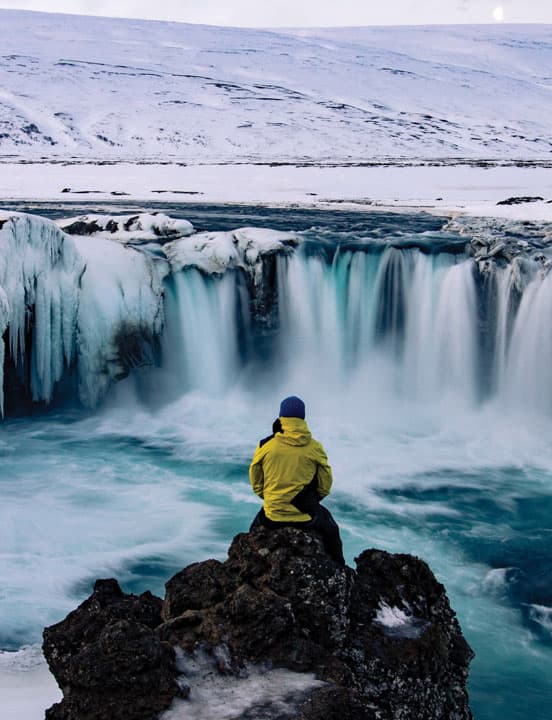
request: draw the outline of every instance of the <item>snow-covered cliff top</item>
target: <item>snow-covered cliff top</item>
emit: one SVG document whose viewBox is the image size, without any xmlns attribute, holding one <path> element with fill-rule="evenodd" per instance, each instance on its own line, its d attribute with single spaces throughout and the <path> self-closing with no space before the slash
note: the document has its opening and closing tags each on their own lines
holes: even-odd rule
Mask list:
<svg viewBox="0 0 552 720">
<path fill-rule="evenodd" d="M 228 232 L 208 232 L 198 233 L 189 238 L 174 241 L 164 246 L 164 250 L 174 272 L 187 267 L 195 267 L 206 273 L 213 274 L 223 273 L 228 268 L 238 268 L 251 269 L 258 264 L 262 256 L 280 252 L 284 253 L 289 251 L 300 242 L 294 233 L 286 233 L 268 229 L 249 227 L 244 227 Z"/>
</svg>

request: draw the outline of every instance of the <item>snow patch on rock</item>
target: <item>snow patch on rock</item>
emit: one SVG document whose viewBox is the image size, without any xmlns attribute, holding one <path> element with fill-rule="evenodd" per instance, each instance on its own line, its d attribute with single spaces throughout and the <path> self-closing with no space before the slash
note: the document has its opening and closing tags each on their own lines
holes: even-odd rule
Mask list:
<svg viewBox="0 0 552 720">
<path fill-rule="evenodd" d="M 100 237 L 124 243 L 139 244 L 154 241 L 161 242 L 175 239 L 191 235 L 194 231 L 193 225 L 189 221 L 170 217 L 162 213 L 141 213 L 133 215 L 105 215 L 89 214 L 60 220 L 56 223 L 65 232 L 72 235 L 82 235 Z"/>
<path fill-rule="evenodd" d="M 328 684 L 316 679 L 314 673 L 301 673 L 282 668 L 272 668 L 268 665 L 249 663 L 243 669 L 240 677 L 230 674 L 222 674 L 216 667 L 212 656 L 204 652 L 197 652 L 192 656 L 177 648 L 177 665 L 181 674 L 179 681 L 184 694 L 189 695 L 184 699 L 175 699 L 170 709 L 160 715 L 160 720 L 178 720 L 185 718 L 192 720 L 229 720 L 242 716 L 246 712 L 248 717 L 256 717 L 275 720 L 295 716 L 299 705 L 306 697 L 309 691 Z"/>
<path fill-rule="evenodd" d="M 287 253 L 300 243 L 297 234 L 252 227 L 244 227 L 228 232 L 204 232 L 195 234 L 189 238 L 174 241 L 165 245 L 164 250 L 174 272 L 190 267 L 194 267 L 208 274 L 222 274 L 228 269 L 240 268 L 260 276 L 262 269 L 262 257 L 282 252 Z"/>
<path fill-rule="evenodd" d="M 412 638 L 418 638 L 422 636 L 428 624 L 428 622 L 414 615 L 409 605 L 406 602 L 406 610 L 398 607 L 389 605 L 384 601 L 380 601 L 374 622 L 381 627 L 386 635 L 395 637 Z"/>
<path fill-rule="evenodd" d="M 391 628 L 395 628 L 411 624 L 412 616 L 406 613 L 400 607 L 390 607 L 386 602 L 381 602 L 378 611 L 376 615 L 375 622 L 381 625 Z"/>
</svg>

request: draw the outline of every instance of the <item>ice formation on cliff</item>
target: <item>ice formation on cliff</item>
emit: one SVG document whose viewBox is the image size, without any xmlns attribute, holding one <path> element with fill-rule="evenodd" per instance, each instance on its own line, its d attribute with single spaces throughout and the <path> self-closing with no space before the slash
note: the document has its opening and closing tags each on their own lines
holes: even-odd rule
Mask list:
<svg viewBox="0 0 552 720">
<path fill-rule="evenodd" d="M 146 344 L 160 334 L 163 324 L 163 278 L 168 270 L 168 262 L 101 238 L 72 237 L 64 233 L 52 221 L 17 213 L 0 213 L 0 385 L 0 409 L 3 413 L 4 360 L 6 355 L 18 369 L 28 368 L 30 394 L 33 401 L 49 403 L 53 398 L 55 387 L 67 369 L 76 364 L 79 398 L 87 406 L 95 406 L 112 380 L 126 373 L 129 367 L 141 361 L 135 354 L 144 351 L 144 337 Z"/>
<path fill-rule="evenodd" d="M 75 356 L 80 279 L 85 269 L 85 263 L 73 240 L 60 231 L 53 223 L 29 215 L 0 213 L 0 332 L 2 336 L 8 329 L 9 347 L 5 348 L 5 339 L 0 340 L 0 408 L 3 412 L 3 370 L 5 352 L 17 364 L 22 363 L 27 353 L 30 358 L 30 389 L 33 400 L 49 402 L 52 397 L 55 383 L 60 380 L 65 367 L 71 364 Z M 26 332 L 32 324 L 32 347 L 28 347 L 29 337 Z"/>
</svg>

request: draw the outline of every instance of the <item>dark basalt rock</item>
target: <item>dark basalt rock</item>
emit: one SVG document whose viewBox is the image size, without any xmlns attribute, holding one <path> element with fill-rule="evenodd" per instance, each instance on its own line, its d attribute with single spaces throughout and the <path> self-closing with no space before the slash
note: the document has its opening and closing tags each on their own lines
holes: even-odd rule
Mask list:
<svg viewBox="0 0 552 720">
<path fill-rule="evenodd" d="M 176 679 L 174 648 L 159 639 L 154 630 L 161 622 L 162 601 L 148 592 L 138 596 L 124 594 L 115 580 L 98 580 L 91 596 L 62 622 L 45 629 L 43 650 L 50 668 L 64 694 L 64 699 L 46 712 L 46 720 L 147 720 L 169 706 L 179 689 Z"/>
<path fill-rule="evenodd" d="M 326 683 L 298 696 L 292 718 L 304 720 L 471 720 L 466 684 L 472 652 L 462 634 L 443 587 L 422 560 L 408 555 L 394 555 L 378 550 L 365 550 L 357 560 L 357 571 L 337 566 L 325 553 L 320 537 L 290 527 L 271 531 L 261 528 L 234 537 L 226 562 L 211 560 L 187 566 L 167 583 L 164 605 L 150 595 L 124 596 L 114 581 L 101 581 L 90 598 L 63 622 L 45 631 L 44 653 L 65 694 L 63 702 L 49 711 L 48 720 L 78 720 L 118 718 L 113 709 L 123 704 L 125 720 L 153 718 L 177 693 L 170 645 L 184 658 L 210 657 L 211 671 L 240 684 L 251 668 L 277 668 L 312 673 Z M 235 719 L 254 717 L 254 709 L 240 711 Z M 180 696 L 195 692 L 192 682 Z"/>
<path fill-rule="evenodd" d="M 78 220 L 63 228 L 64 232 L 72 235 L 87 236 L 101 232 L 104 228 L 99 225 L 97 221 L 90 221 Z M 68 190 L 64 190 L 61 192 L 75 192 Z"/>
<path fill-rule="evenodd" d="M 515 205 L 535 202 L 544 200 L 544 198 L 540 196 L 514 196 L 495 203 L 499 206 Z"/>
</svg>

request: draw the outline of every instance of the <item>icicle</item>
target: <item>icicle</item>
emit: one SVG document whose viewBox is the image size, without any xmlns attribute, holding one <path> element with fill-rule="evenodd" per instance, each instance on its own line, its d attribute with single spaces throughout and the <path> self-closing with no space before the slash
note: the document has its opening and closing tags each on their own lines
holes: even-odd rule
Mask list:
<svg viewBox="0 0 552 720">
<path fill-rule="evenodd" d="M 51 400 L 55 384 L 61 379 L 65 365 L 69 364 L 74 353 L 73 340 L 78 308 L 78 283 L 84 268 L 83 261 L 76 249 L 73 240 L 60 231 L 54 223 L 41 218 L 18 214 L 4 214 L 0 236 L 0 284 L 4 297 L 4 315 L 7 319 L 2 332 L 9 328 L 10 346 L 7 350 L 9 358 L 18 366 L 30 362 L 31 385 L 29 389 L 34 400 L 47 402 Z M 26 338 L 28 332 L 32 338 L 32 347 L 27 347 Z M 2 348 L 3 360 L 6 349 Z M 62 333 L 62 316 L 64 328 Z"/>
<path fill-rule="evenodd" d="M 30 376 L 29 392 L 33 400 L 48 403 L 52 400 L 56 385 L 73 362 L 77 358 L 80 399 L 85 405 L 94 406 L 103 395 L 113 380 L 126 374 L 132 365 L 141 362 L 140 354 L 161 334 L 164 320 L 163 305 L 163 278 L 169 270 L 167 261 L 102 238 L 71 237 L 63 233 L 53 222 L 37 217 L 14 213 L 0 215 L 0 320 L 2 407 L 3 403 L 3 371 L 6 355 L 17 366 L 29 368 Z M 10 345 L 5 349 L 3 338 L 5 329 L 9 329 Z"/>
<path fill-rule="evenodd" d="M 4 413 L 4 376 L 3 378 L 4 370 L 5 346 L 3 336 L 8 325 L 10 313 L 10 305 L 6 293 L 0 285 L 0 417 L 3 417 Z"/>
<path fill-rule="evenodd" d="M 88 407 L 94 407 L 104 395 L 112 382 L 127 375 L 130 368 L 143 361 L 142 354 L 149 351 L 156 338 L 160 336 L 164 323 L 163 294 L 163 279 L 169 270 L 167 261 L 102 238 L 73 237 L 76 245 L 87 265 L 81 279 L 77 321 L 77 348 L 79 395 L 81 402 Z"/>
</svg>

